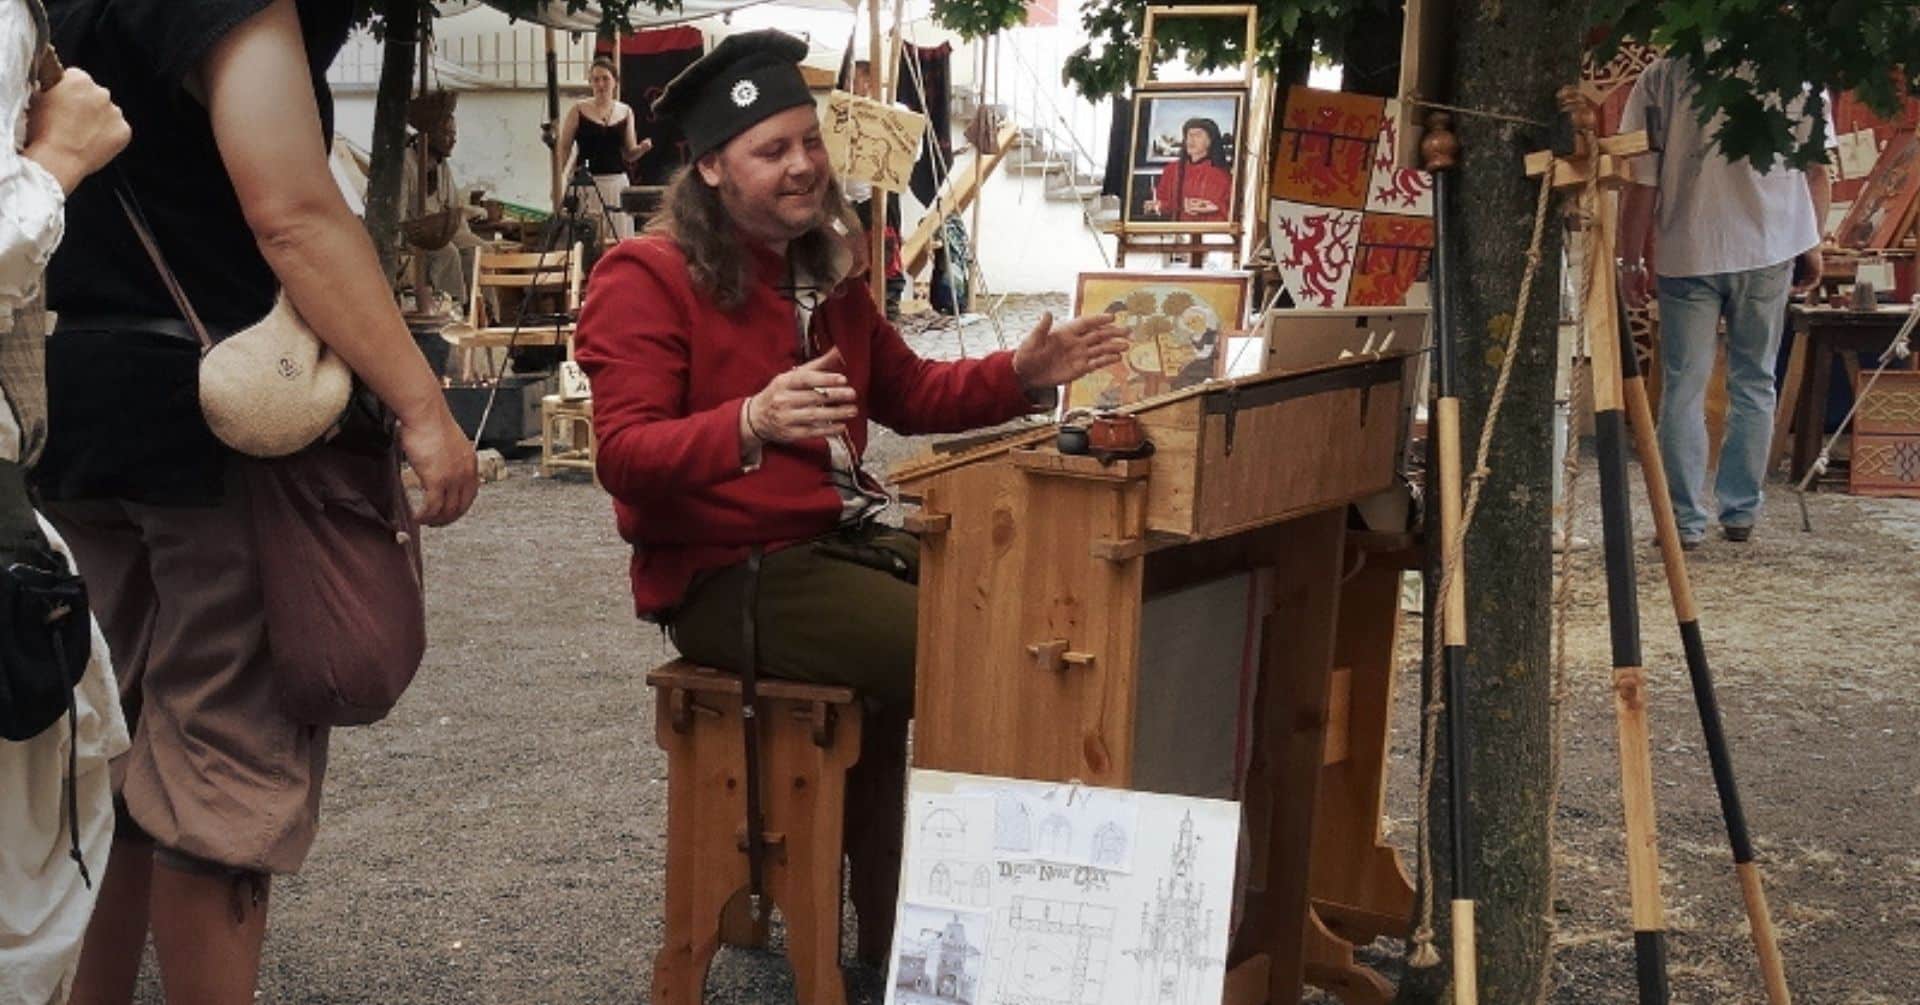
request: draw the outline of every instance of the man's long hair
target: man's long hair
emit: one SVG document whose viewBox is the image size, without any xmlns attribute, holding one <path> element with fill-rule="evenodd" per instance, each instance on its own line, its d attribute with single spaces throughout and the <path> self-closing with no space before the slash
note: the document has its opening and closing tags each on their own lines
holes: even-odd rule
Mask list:
<svg viewBox="0 0 1920 1005">
<path fill-rule="evenodd" d="M 659 210 L 646 227 L 648 232 L 667 236 L 681 249 L 696 289 L 726 313 L 734 311 L 744 304 L 752 257 L 722 203 L 718 188 L 703 181 L 694 165 L 681 168 L 667 183 Z M 798 272 L 818 279 L 834 275 L 834 250 L 845 241 L 833 228 L 834 221 L 852 219 L 837 179 L 830 179 L 824 198 L 824 222 L 789 243 L 789 257 Z"/>
</svg>

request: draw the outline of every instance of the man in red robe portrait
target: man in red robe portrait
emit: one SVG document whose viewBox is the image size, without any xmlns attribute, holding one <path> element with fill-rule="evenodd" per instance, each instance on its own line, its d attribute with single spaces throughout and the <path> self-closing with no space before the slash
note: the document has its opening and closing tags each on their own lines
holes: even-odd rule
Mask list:
<svg viewBox="0 0 1920 1005">
<path fill-rule="evenodd" d="M 1233 177 L 1225 155 L 1218 125 L 1210 118 L 1199 117 L 1187 120 L 1182 127 L 1182 155 L 1164 168 L 1144 209 L 1148 215 L 1178 222 L 1227 222 L 1233 202 Z"/>
</svg>

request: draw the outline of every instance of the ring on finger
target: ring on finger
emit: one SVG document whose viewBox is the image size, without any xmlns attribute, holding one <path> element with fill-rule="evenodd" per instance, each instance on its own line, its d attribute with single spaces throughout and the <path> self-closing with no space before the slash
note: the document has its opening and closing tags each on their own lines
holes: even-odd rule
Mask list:
<svg viewBox="0 0 1920 1005">
<path fill-rule="evenodd" d="M 829 400 L 831 396 L 827 388 L 823 386 L 815 386 L 811 389 L 824 401 Z"/>
</svg>

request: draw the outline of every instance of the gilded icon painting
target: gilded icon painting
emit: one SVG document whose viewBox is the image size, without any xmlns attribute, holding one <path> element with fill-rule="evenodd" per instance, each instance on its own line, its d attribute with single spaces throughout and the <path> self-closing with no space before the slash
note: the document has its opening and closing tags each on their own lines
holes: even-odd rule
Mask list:
<svg viewBox="0 0 1920 1005">
<path fill-rule="evenodd" d="M 1115 408 L 1197 384 L 1220 374 L 1225 337 L 1243 327 L 1249 283 L 1247 272 L 1163 271 L 1082 272 L 1077 283 L 1074 314 L 1109 313 L 1128 331 L 1131 345 L 1124 359 L 1068 385 L 1065 408 Z"/>
</svg>

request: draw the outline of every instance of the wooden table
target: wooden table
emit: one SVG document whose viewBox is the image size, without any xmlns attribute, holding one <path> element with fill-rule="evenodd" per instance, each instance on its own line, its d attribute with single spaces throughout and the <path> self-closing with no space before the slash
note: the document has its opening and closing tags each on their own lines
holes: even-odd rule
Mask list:
<svg viewBox="0 0 1920 1005">
<path fill-rule="evenodd" d="M 1790 477 L 1797 483 L 1818 456 L 1823 437 L 1834 355 L 1843 353 L 1850 362 L 1857 353 L 1881 353 L 1907 319 L 1910 309 L 1893 307 L 1871 310 L 1796 305 L 1789 310 L 1789 321 L 1795 336 L 1776 416 L 1771 459 L 1776 462 L 1787 447 L 1789 422 L 1792 430 Z"/>
<path fill-rule="evenodd" d="M 1413 896 L 1395 857 L 1378 839 L 1398 578 L 1395 563 L 1361 556 L 1390 552 L 1348 532 L 1350 503 L 1393 488 L 1406 425 L 1408 358 L 1401 354 L 1211 383 L 1131 407 L 1157 449 L 1151 457 L 1109 463 L 1056 452 L 1049 429 L 894 471 L 903 495 L 923 503 L 908 525 L 922 533 L 914 764 L 924 768 L 1240 799 L 1247 827 L 1240 880 L 1244 910 L 1227 957 L 1227 1004 L 1297 1003 L 1304 982 L 1338 990 L 1347 1003 L 1386 1003 L 1393 988 L 1352 961 L 1352 947 L 1388 930 L 1403 935 Z"/>
</svg>

